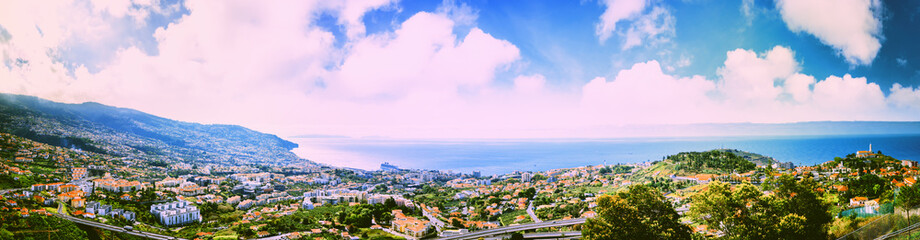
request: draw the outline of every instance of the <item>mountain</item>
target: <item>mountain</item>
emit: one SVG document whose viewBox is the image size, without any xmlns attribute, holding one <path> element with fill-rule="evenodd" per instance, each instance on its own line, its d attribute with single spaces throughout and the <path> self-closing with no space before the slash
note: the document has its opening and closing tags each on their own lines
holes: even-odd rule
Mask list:
<svg viewBox="0 0 920 240">
<path fill-rule="evenodd" d="M 186 162 L 248 164 L 278 164 L 308 162 L 291 152 L 298 145 L 273 135 L 257 132 L 237 125 L 201 124 L 177 121 L 156 116 L 131 109 L 119 108 L 91 102 L 79 104 L 65 104 L 30 96 L 6 94 L 0 94 L 0 131 L 48 144 L 123 157 L 130 157 L 142 159 L 168 159 Z"/>
</svg>

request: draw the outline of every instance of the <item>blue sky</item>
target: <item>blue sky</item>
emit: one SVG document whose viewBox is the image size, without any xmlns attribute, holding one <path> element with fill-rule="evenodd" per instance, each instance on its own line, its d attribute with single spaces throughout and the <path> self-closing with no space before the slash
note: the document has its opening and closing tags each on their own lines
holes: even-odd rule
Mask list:
<svg viewBox="0 0 920 240">
<path fill-rule="evenodd" d="M 837 0 L 792 1 L 788 0 L 686 1 L 634 0 L 562 1 L 446 1 L 390 0 L 227 2 L 151 0 L 76 0 L 72 2 L 0 2 L 0 50 L 0 92 L 32 95 L 64 102 L 92 101 L 139 110 L 184 121 L 237 124 L 285 136 L 305 134 L 437 138 L 618 137 L 634 125 L 752 122 L 851 121 L 920 121 L 920 47 L 915 43 L 920 31 L 920 3 L 913 1 Z"/>
<path fill-rule="evenodd" d="M 605 7 L 597 1 L 479 1 L 457 1 L 472 8 L 478 15 L 476 26 L 498 38 L 513 42 L 521 51 L 522 58 L 529 64 L 522 71 L 540 72 L 550 79 L 585 79 L 600 75 L 612 75 L 636 62 L 655 60 L 663 62 L 679 61 L 682 56 L 692 59 L 690 65 L 675 69 L 673 73 L 681 75 L 702 75 L 713 78 L 726 57 L 724 53 L 738 48 L 749 49 L 760 53 L 779 45 L 786 46 L 796 52 L 796 59 L 802 63 L 802 72 L 820 78 L 848 73 L 855 76 L 864 76 L 879 84 L 886 93 L 894 82 L 907 86 L 917 86 L 920 81 L 920 58 L 920 45 L 914 43 L 920 33 L 920 3 L 913 1 L 883 1 L 882 20 L 882 33 L 879 37 L 883 43 L 878 54 L 869 65 L 851 65 L 833 48 L 824 44 L 815 35 L 794 32 L 787 28 L 773 1 L 765 0 L 753 1 L 752 16 L 746 16 L 742 7 L 744 1 L 666 1 L 656 2 L 669 9 L 676 21 L 675 33 L 668 43 L 648 45 L 622 50 L 623 36 L 615 36 L 601 43 L 595 34 L 595 24 Z M 400 2 L 399 7 L 382 9 L 368 12 L 364 20 L 369 33 L 392 31 L 402 22 L 420 11 L 435 11 L 441 4 L 435 1 L 408 0 Z M 339 27 L 332 22 L 322 26 L 341 35 Z M 900 65 L 898 58 L 906 63 Z"/>
</svg>

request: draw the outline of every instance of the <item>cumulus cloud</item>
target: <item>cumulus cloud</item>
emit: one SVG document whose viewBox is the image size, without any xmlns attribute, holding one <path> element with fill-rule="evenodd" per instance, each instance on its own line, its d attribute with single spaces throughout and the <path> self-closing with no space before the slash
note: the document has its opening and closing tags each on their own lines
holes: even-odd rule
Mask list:
<svg viewBox="0 0 920 240">
<path fill-rule="evenodd" d="M 776 4 L 786 24 L 790 30 L 797 32 L 804 32 L 814 35 L 822 42 L 838 50 L 841 55 L 850 63 L 854 65 L 867 65 L 872 63 L 881 46 L 880 37 L 882 25 L 880 20 L 881 2 L 877 0 L 818 0 L 810 1 L 788 0 L 778 0 Z"/>
<path fill-rule="evenodd" d="M 791 50 L 780 46 L 759 54 L 749 50 L 739 49 L 728 52 L 725 63 L 717 72 L 718 79 L 706 79 L 700 76 L 682 77 L 663 73 L 657 61 L 638 63 L 628 69 L 620 71 L 612 81 L 599 77 L 584 85 L 580 103 L 585 117 L 598 120 L 587 124 L 670 124 L 717 122 L 764 122 L 768 123 L 800 121 L 851 120 L 916 120 L 920 103 L 920 90 L 895 85 L 887 98 L 876 83 L 869 82 L 865 77 L 854 77 L 848 74 L 841 77 L 831 76 L 819 81 L 812 76 L 800 72 L 800 66 Z"/>
<path fill-rule="evenodd" d="M 338 23 L 345 27 L 346 35 L 350 38 L 362 37 L 366 31 L 365 27 L 362 21 L 364 14 L 370 11 L 391 6 L 399 0 L 346 0 L 344 1 L 330 1 L 323 3 L 331 5 L 326 7 L 331 9 L 335 9 L 334 13 L 337 15 Z"/>
<path fill-rule="evenodd" d="M 423 12 L 415 15 L 407 20 L 392 34 L 384 34 L 368 38 L 356 43 L 343 63 L 340 70 L 334 73 L 335 78 L 328 81 L 331 89 L 351 94 L 357 97 L 401 97 L 416 90 L 435 91 L 446 95 L 456 94 L 459 87 L 477 88 L 482 87 L 492 81 L 496 69 L 519 59 L 519 50 L 509 42 L 497 39 L 477 28 L 470 30 L 466 37 L 459 41 L 452 31 L 454 23 L 448 16 Z"/>
<path fill-rule="evenodd" d="M 110 36 L 114 28 L 94 28 L 93 21 L 111 22 L 111 18 L 96 18 L 95 5 L 52 2 L 12 2 L 0 8 L 0 47 L 4 64 L 0 66 L 0 91 L 32 95 L 67 102 L 95 101 L 140 110 L 185 121 L 238 124 L 281 135 L 316 134 L 359 136 L 491 138 L 499 137 L 612 137 L 603 126 L 631 124 L 725 122 L 775 122 L 821 120 L 916 120 L 920 113 L 920 89 L 896 84 L 887 96 L 869 79 L 847 75 L 818 79 L 804 73 L 792 50 L 779 46 L 764 52 L 741 49 L 730 51 L 713 79 L 700 76 L 680 76 L 666 73 L 658 61 L 640 62 L 611 76 L 600 76 L 589 81 L 569 84 L 571 80 L 548 79 L 539 72 L 519 72 L 514 66 L 523 60 L 518 46 L 475 26 L 475 12 L 463 6 L 441 6 L 438 11 L 414 13 L 391 30 L 372 34 L 362 32 L 363 13 L 392 6 L 391 1 L 347 2 L 219 2 L 191 0 L 182 3 L 188 13 L 152 34 L 156 41 L 156 51 L 146 51 L 137 46 L 118 47 L 111 60 L 95 71 L 82 64 L 64 61 L 57 57 L 61 48 L 76 38 Z M 343 40 L 313 22 L 320 14 L 336 15 L 339 26 L 351 30 Z M 627 37 L 630 28 L 644 28 L 640 19 L 622 31 Z M 655 12 L 654 7 L 645 6 L 638 16 Z M 655 41 L 653 35 L 638 37 L 643 41 Z M 682 59 L 677 66 L 689 65 L 690 59 Z M 144 9 L 134 0 L 131 9 Z M 10 12 L 22 12 L 26 15 L 10 16 Z"/>
<path fill-rule="evenodd" d="M 592 80 L 583 87 L 582 92 L 581 103 L 587 114 L 597 120 L 594 124 L 611 123 L 672 123 L 679 120 L 674 117 L 679 117 L 681 122 L 701 122 L 705 116 L 696 112 L 700 109 L 711 108 L 713 103 L 709 96 L 709 92 L 715 90 L 715 84 L 699 76 L 680 78 L 663 73 L 660 65 L 656 60 L 643 63 L 637 63 L 629 69 L 620 71 L 612 81 L 599 77 Z"/>
<path fill-rule="evenodd" d="M 524 76 L 519 76 L 514 79 L 514 90 L 519 92 L 531 94 L 538 93 L 543 90 L 546 80 L 544 76 L 539 74 L 534 75 Z"/>
<path fill-rule="evenodd" d="M 899 111 L 907 110 L 909 112 L 916 111 L 920 111 L 920 88 L 905 87 L 898 83 L 895 83 L 890 90 L 889 101 L 895 108 Z"/>
</svg>

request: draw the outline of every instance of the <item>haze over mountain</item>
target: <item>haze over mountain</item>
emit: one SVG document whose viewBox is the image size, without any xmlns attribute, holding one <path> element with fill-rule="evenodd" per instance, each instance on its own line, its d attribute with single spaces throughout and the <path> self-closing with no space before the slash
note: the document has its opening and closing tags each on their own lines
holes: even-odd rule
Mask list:
<svg viewBox="0 0 920 240">
<path fill-rule="evenodd" d="M 113 107 L 97 103 L 69 104 L 55 102 L 31 96 L 4 94 L 0 94 L 0 131 L 9 133 L 49 144 L 120 156 L 157 159 L 164 158 L 197 162 L 228 162 L 240 164 L 258 163 L 267 164 L 291 163 L 305 161 L 289 151 L 298 145 L 273 135 L 258 132 L 236 125 L 208 125 L 171 120 L 131 109 Z"/>
</svg>

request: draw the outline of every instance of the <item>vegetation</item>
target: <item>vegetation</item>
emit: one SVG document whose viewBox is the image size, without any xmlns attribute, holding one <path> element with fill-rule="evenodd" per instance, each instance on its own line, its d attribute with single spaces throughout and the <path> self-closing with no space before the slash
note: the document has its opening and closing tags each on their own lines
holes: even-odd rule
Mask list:
<svg viewBox="0 0 920 240">
<path fill-rule="evenodd" d="M 697 221 L 712 227 L 724 233 L 726 239 L 828 239 L 827 233 L 828 225 L 833 219 L 829 211 L 830 204 L 822 201 L 814 190 L 818 184 L 809 178 L 797 181 L 791 176 L 783 175 L 776 184 L 776 190 L 773 195 L 766 195 L 757 187 L 750 184 L 742 184 L 732 189 L 729 184 L 720 182 L 709 183 L 706 189 L 693 196 L 689 215 Z"/>
<path fill-rule="evenodd" d="M 48 216 L 34 216 L 23 218 L 18 217 L 8 213 L 4 213 L 0 218 L 3 218 L 0 222 L 0 239 L 32 240 L 30 239 L 41 240 L 50 238 L 53 239 L 87 239 L 87 233 L 82 230 L 75 224 L 69 221 L 60 218 Z"/>
<path fill-rule="evenodd" d="M 632 171 L 635 167 L 634 166 L 622 165 L 616 165 L 614 166 L 607 166 L 599 170 L 600 175 L 601 174 L 622 174 L 631 173 Z"/>
<path fill-rule="evenodd" d="M 853 197 L 862 196 L 871 199 L 877 198 L 883 195 L 883 193 L 889 189 L 888 184 L 890 182 L 874 174 L 866 174 L 854 179 L 849 180 L 846 184 L 850 190 L 845 192 L 844 197 L 848 199 Z"/>
<path fill-rule="evenodd" d="M 719 172 L 744 172 L 752 170 L 756 167 L 756 164 L 734 154 L 734 153 L 716 150 L 704 152 L 684 152 L 669 156 L 665 159 L 675 162 L 678 170 L 693 173 L 708 173 L 708 170 L 715 170 Z"/>
<path fill-rule="evenodd" d="M 625 191 L 619 192 L 615 195 L 604 195 L 598 198 L 597 217 L 588 219 L 581 230 L 585 239 L 589 240 L 600 239 L 691 239 L 691 233 L 689 227 L 680 223 L 679 216 L 669 201 L 664 198 L 662 194 L 653 188 L 642 185 L 632 185 Z"/>
</svg>

